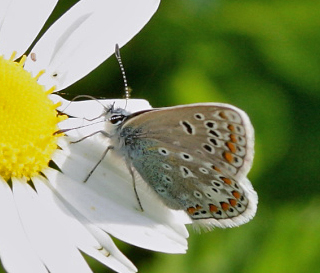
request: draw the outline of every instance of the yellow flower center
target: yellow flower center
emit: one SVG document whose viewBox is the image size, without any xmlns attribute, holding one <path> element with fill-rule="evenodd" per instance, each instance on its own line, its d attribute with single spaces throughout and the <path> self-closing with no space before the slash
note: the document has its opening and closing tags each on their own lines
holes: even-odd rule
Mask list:
<svg viewBox="0 0 320 273">
<path fill-rule="evenodd" d="M 37 80 L 44 71 L 41 71 L 36 77 L 32 77 L 31 73 L 22 68 L 26 58 L 24 55 L 19 63 L 13 61 L 14 54 L 9 61 L 0 56 L 0 176 L 7 181 L 13 177 L 21 178 L 24 177 L 28 179 L 40 173 L 43 169 L 47 167 L 57 146 L 57 139 L 59 135 L 54 134 L 58 129 L 57 125 L 63 117 L 57 115 L 56 105 L 50 100 L 48 96 L 55 88 L 46 91 L 44 87 L 38 84 Z"/>
</svg>

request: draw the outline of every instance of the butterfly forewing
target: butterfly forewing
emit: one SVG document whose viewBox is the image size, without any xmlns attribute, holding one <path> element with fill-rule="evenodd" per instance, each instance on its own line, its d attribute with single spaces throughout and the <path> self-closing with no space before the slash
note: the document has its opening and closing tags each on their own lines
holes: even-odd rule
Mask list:
<svg viewBox="0 0 320 273">
<path fill-rule="evenodd" d="M 136 115 L 128 119 L 121 128 L 121 134 L 125 139 L 123 148 L 127 153 L 131 163 L 141 176 L 159 195 L 168 207 L 185 210 L 193 220 L 214 219 L 220 221 L 242 217 L 236 224 L 248 221 L 255 213 L 256 200 L 250 200 L 255 193 L 246 177 L 252 163 L 253 155 L 253 130 L 247 115 L 242 111 L 230 105 L 210 103 L 206 104 L 197 104 L 157 109 Z M 229 221 L 226 225 L 233 225 Z"/>
</svg>

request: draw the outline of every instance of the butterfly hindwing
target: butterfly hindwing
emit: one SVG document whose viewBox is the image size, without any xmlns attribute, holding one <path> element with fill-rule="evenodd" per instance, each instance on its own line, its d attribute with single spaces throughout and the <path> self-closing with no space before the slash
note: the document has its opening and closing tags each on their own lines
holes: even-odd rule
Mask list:
<svg viewBox="0 0 320 273">
<path fill-rule="evenodd" d="M 142 177 L 159 195 L 166 205 L 174 209 L 184 209 L 193 220 L 215 219 L 219 222 L 212 224 L 222 226 L 237 225 L 247 221 L 253 217 L 256 209 L 257 197 L 246 177 L 253 161 L 253 129 L 247 115 L 242 111 L 230 105 L 223 104 L 205 103 L 156 109 L 129 117 L 122 125 L 121 132 L 125 139 L 125 149 L 132 164 Z"/>
</svg>

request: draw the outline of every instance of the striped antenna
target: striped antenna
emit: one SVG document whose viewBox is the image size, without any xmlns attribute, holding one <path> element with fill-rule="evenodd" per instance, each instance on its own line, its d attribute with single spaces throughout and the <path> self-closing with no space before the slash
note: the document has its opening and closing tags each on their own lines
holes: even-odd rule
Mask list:
<svg viewBox="0 0 320 273">
<path fill-rule="evenodd" d="M 119 46 L 117 43 L 115 46 L 115 55 L 119 64 L 123 79 L 124 82 L 125 98 L 127 101 L 130 97 L 131 89 L 128 85 L 127 82 L 127 80 L 123 64 L 121 59 Z"/>
</svg>

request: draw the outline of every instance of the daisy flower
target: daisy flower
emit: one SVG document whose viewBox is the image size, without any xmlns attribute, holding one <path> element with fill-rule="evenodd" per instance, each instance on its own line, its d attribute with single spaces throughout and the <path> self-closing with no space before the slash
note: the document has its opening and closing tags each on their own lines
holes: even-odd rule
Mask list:
<svg viewBox="0 0 320 273">
<path fill-rule="evenodd" d="M 30 50 L 29 56 L 22 55 L 31 44 L 55 6 L 58 0 L 2 0 L 0 4 L 0 215 L 0 253 L 1 263 L 8 272 L 92 272 L 80 252 L 85 253 L 118 272 L 135 272 L 136 268 L 116 247 L 109 234 L 131 244 L 152 250 L 173 253 L 184 253 L 187 247 L 186 239 L 188 235 L 184 225 L 187 221 L 183 216 L 166 208 L 141 184 L 139 196 L 145 205 L 143 214 L 138 208 L 131 177 L 120 159 L 107 157 L 87 182 L 82 183 L 94 165 L 98 162 L 107 143 L 97 135 L 74 144 L 69 141 L 82 138 L 94 130 L 101 130 L 102 123 L 91 126 L 83 127 L 89 119 L 100 115 L 103 110 L 101 103 L 107 105 L 115 101 L 101 101 L 68 102 L 53 93 L 67 87 L 83 77 L 114 53 L 115 44 L 124 45 L 146 24 L 158 7 L 160 0 L 81 0 L 59 19 Z M 128 100 L 127 111 L 134 111 L 151 108 L 145 100 Z M 71 130 L 67 136 L 58 132 L 62 128 L 75 128 L 81 125 L 80 129 Z M 59 115 L 57 109 L 80 118 L 68 119 L 66 115 Z M 123 107 L 124 101 L 119 99 L 116 104 Z"/>
</svg>

